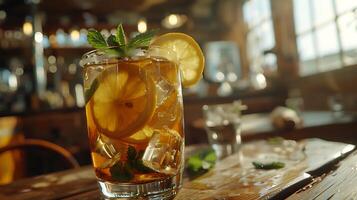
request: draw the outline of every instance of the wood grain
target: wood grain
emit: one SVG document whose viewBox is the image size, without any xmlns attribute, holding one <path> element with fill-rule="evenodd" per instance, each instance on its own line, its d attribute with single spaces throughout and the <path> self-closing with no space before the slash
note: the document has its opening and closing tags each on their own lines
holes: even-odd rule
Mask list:
<svg viewBox="0 0 357 200">
<path fill-rule="evenodd" d="M 245 199 L 249 200 L 262 199 L 271 199 L 269 198 L 281 199 L 286 198 L 291 192 L 301 187 L 313 178 L 305 172 L 312 172 L 317 175 L 330 164 L 342 157 L 346 154 L 354 149 L 354 145 L 350 145 L 336 142 L 329 142 L 319 139 L 307 139 L 294 144 L 294 141 L 285 141 L 288 143 L 281 145 L 270 145 L 265 141 L 261 141 L 245 144 L 242 148 L 240 153 L 231 156 L 218 163 L 214 169 L 207 174 L 191 182 L 184 184 L 183 189 L 178 193 L 177 200 L 190 200 L 201 199 L 205 200 L 226 199 Z M 286 165 L 283 169 L 266 171 L 254 169 L 251 163 L 255 160 L 270 160 L 283 161 Z"/>
<path fill-rule="evenodd" d="M 55 173 L 47 175 L 30 178 L 15 182 L 9 185 L 0 186 L 0 199 L 22 200 L 47 199 L 60 199 L 77 194 L 92 190 L 97 189 L 96 179 L 92 167 L 83 167 L 79 169 L 64 171 L 59 173 Z"/>
<path fill-rule="evenodd" d="M 353 199 L 357 199 L 357 152 L 355 152 L 340 163 L 338 168 L 327 175 L 316 179 L 313 183 L 303 188 L 288 198 L 290 200 L 310 199 L 319 200 L 327 200 L 325 199 L 334 200 L 338 200 L 347 199 L 351 200 Z"/>
<path fill-rule="evenodd" d="M 223 199 L 227 200 L 244 199 L 250 200 L 257 199 L 283 199 L 287 197 L 294 199 L 311 199 L 309 195 L 319 195 L 314 189 L 312 193 L 298 193 L 293 195 L 301 195 L 296 197 L 289 196 L 311 182 L 312 176 L 305 172 L 314 173 L 314 176 L 319 176 L 328 169 L 327 164 L 338 160 L 354 149 L 353 145 L 326 141 L 318 139 L 307 139 L 296 143 L 295 141 L 285 141 L 283 144 L 275 145 L 270 144 L 265 141 L 258 141 L 244 144 L 240 152 L 224 159 L 218 162 L 214 169 L 202 176 L 192 181 L 186 181 L 175 199 L 178 200 L 210 200 Z M 75 170 L 71 170 L 23 180 L 4 186 L 0 186 L 0 199 L 24 200 L 31 199 L 51 200 L 54 199 L 77 200 L 92 200 L 101 198 L 96 182 L 92 167 L 88 166 Z M 335 182 L 331 179 L 334 177 L 332 173 L 330 180 L 318 188 L 320 192 L 325 189 L 330 185 L 335 185 L 337 189 L 342 187 L 346 184 L 351 184 L 347 189 L 350 195 L 354 195 L 356 191 L 353 187 L 357 181 L 356 175 L 357 171 L 357 152 L 349 157 L 349 161 L 344 161 L 338 170 L 342 170 L 343 176 Z M 253 167 L 252 161 L 281 161 L 286 164 L 285 168 L 273 170 L 258 170 Z M 201 146 L 187 148 L 186 155 L 190 155 Z M 323 193 L 325 196 L 333 193 Z"/>
</svg>

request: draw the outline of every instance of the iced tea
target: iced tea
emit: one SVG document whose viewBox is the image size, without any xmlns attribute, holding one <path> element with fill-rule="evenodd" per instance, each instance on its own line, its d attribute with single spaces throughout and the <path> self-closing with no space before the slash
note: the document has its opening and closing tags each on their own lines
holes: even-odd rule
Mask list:
<svg viewBox="0 0 357 200">
<path fill-rule="evenodd" d="M 87 61 L 84 70 L 84 77 L 85 95 L 87 99 L 86 108 L 87 124 L 92 158 L 96 175 L 99 181 L 110 183 L 143 184 L 175 177 L 176 182 L 180 185 L 182 169 L 184 140 L 183 125 L 183 115 L 182 98 L 179 71 L 177 64 L 163 57 L 146 55 L 120 59 L 101 58 L 100 55 L 87 55 Z"/>
</svg>

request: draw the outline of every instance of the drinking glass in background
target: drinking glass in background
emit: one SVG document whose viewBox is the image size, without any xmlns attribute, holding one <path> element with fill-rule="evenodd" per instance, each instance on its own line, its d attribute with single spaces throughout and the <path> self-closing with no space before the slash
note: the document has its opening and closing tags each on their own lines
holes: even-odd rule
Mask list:
<svg viewBox="0 0 357 200">
<path fill-rule="evenodd" d="M 333 117 L 337 119 L 341 118 L 345 114 L 345 110 L 344 106 L 343 97 L 341 94 L 334 94 L 336 95 L 329 96 L 327 100 L 327 103 L 329 108 L 331 112 Z"/>
<path fill-rule="evenodd" d="M 207 134 L 209 143 L 215 151 L 218 159 L 221 159 L 238 151 L 240 147 L 241 143 L 241 111 L 247 109 L 248 106 L 242 105 L 241 101 L 234 101 L 233 103 L 212 105 L 203 105 L 203 114 L 205 122 L 205 127 Z"/>
</svg>

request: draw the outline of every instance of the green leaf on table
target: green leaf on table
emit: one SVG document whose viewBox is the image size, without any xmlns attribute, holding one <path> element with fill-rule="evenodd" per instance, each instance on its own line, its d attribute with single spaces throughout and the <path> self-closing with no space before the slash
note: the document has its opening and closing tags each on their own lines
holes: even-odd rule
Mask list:
<svg viewBox="0 0 357 200">
<path fill-rule="evenodd" d="M 98 87 L 99 83 L 97 79 L 94 79 L 94 80 L 91 85 L 89 89 L 87 89 L 84 91 L 85 103 L 86 105 L 89 102 L 90 98 L 91 98 Z"/>
<path fill-rule="evenodd" d="M 279 145 L 283 144 L 284 140 L 284 138 L 280 137 L 271 137 L 273 138 L 268 138 L 267 143 L 271 145 Z"/>
<path fill-rule="evenodd" d="M 112 177 L 115 181 L 129 181 L 134 178 L 134 175 L 130 167 L 127 163 L 118 162 L 110 168 L 110 172 Z"/>
<path fill-rule="evenodd" d="M 217 158 L 215 153 L 216 152 L 212 149 L 211 149 L 202 150 L 188 158 L 187 164 L 187 168 L 188 174 L 192 177 L 196 177 L 205 173 L 215 166 L 213 165 L 215 165 Z"/>
<path fill-rule="evenodd" d="M 93 47 L 98 49 L 107 48 L 108 46 L 108 45 L 102 34 L 98 31 L 93 29 L 90 29 L 88 32 L 87 36 L 87 40 L 89 44 Z"/>
<path fill-rule="evenodd" d="M 200 170 L 201 168 L 202 170 L 202 160 L 198 157 L 200 156 L 193 156 L 189 158 L 188 161 L 188 169 L 191 171 L 196 172 Z"/>
<path fill-rule="evenodd" d="M 274 162 L 264 163 L 256 161 L 253 161 L 252 163 L 256 169 L 262 169 L 266 170 L 273 169 L 279 169 L 285 167 L 285 163 L 281 162 Z"/>
<path fill-rule="evenodd" d="M 204 160 L 211 163 L 215 163 L 217 159 L 217 157 L 214 151 L 215 150 L 210 150 L 212 151 L 207 152 L 204 158 Z"/>
</svg>

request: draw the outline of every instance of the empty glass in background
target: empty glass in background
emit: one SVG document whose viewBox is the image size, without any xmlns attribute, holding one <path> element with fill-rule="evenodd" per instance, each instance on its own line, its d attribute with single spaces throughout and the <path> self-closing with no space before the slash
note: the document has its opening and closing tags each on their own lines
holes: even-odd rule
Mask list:
<svg viewBox="0 0 357 200">
<path fill-rule="evenodd" d="M 233 103 L 212 105 L 203 105 L 203 114 L 205 122 L 205 127 L 207 134 L 209 142 L 212 147 L 215 151 L 219 160 L 238 151 L 240 147 L 241 143 L 241 111 L 246 109 L 247 107 L 240 102 L 242 101 L 234 101 Z"/>
</svg>

